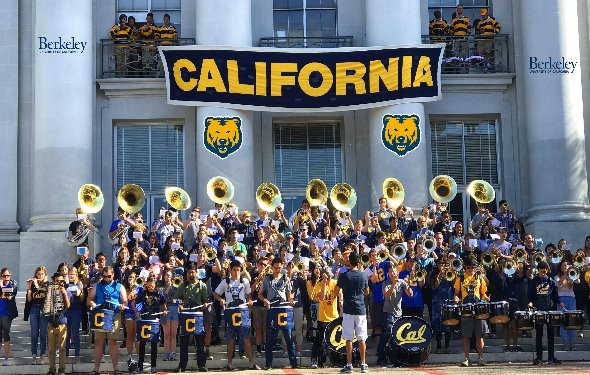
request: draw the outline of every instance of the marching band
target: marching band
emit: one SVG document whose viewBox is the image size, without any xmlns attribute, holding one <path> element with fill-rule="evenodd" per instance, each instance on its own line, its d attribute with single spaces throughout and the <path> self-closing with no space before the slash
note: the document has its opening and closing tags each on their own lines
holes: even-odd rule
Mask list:
<svg viewBox="0 0 590 375">
<path fill-rule="evenodd" d="M 108 230 L 113 247 L 113 266 L 102 251 L 91 260 L 88 244 L 89 234 L 95 231 L 90 215 L 101 210 L 105 201 L 99 186 L 88 184 L 80 187 L 78 216 L 66 232 L 67 242 L 77 248 L 78 259 L 70 266 L 63 264 L 49 283 L 46 269 L 40 266 L 27 284 L 27 303 L 30 313 L 33 364 L 38 363 L 37 341 L 41 343 L 39 359 L 47 355 L 46 335 L 63 322 L 68 355 L 71 343 L 77 361 L 80 354 L 80 332 L 91 330 L 94 338 L 94 375 L 98 375 L 107 337 L 113 369 L 118 374 L 118 331 L 123 327 L 129 372 L 157 371 L 157 343 L 164 345 L 164 361 L 176 361 L 177 337 L 180 343 L 180 359 L 176 372 L 187 371 L 189 342 L 196 345 L 198 371 L 208 371 L 206 361 L 212 359 L 209 346 L 221 344 L 221 330 L 227 341 L 227 371 L 233 370 L 234 351 L 248 360 L 249 369 L 260 369 L 255 360 L 265 356 L 265 370 L 272 369 L 275 352 L 280 349 L 293 368 L 297 368 L 304 336 L 313 343 L 311 368 L 323 367 L 328 361 L 350 373 L 354 365 L 367 372 L 365 339 L 376 339 L 378 366 L 418 365 L 427 360 L 432 340 L 437 352 L 447 352 L 452 334 L 461 332 L 465 357 L 462 366 L 484 365 L 484 337 L 502 326 L 507 351 L 522 351 L 517 338 L 534 329 L 536 333 L 536 364 L 541 364 L 543 327 L 547 330 L 549 364 L 559 364 L 554 347 L 554 334 L 557 329 L 568 349 L 574 350 L 574 335 L 582 330 L 590 276 L 590 237 L 583 248 L 571 254 L 564 240 L 542 249 L 542 243 L 524 230 L 505 200 L 495 216 L 486 207 L 496 199 L 492 186 L 484 180 L 473 181 L 466 191 L 478 204 L 478 211 L 466 231 L 461 222 L 453 222 L 447 207 L 457 193 L 457 185 L 450 176 L 436 176 L 429 185 L 434 204 L 423 207 L 417 218 L 409 207 L 403 206 L 404 186 L 394 178 L 385 180 L 377 212 L 366 211 L 362 220 L 352 220 L 350 213 L 357 200 L 355 189 L 345 183 L 338 184 L 329 191 L 321 180 L 311 180 L 301 208 L 286 218 L 280 190 L 272 183 L 263 183 L 257 188 L 258 218 L 231 203 L 235 191 L 229 178 L 215 177 L 207 183 L 208 195 L 215 205 L 202 216 L 200 207 L 193 207 L 188 219 L 182 222 L 178 212 L 192 207 L 189 195 L 181 188 L 166 188 L 169 209 L 162 209 L 153 223 L 144 224 L 141 213 L 146 197 L 140 186 L 129 184 L 119 189 L 117 217 Z M 4 279 L 11 271 L 4 269 L 0 318 L 3 340 L 9 342 L 10 323 L 6 316 L 6 303 L 16 292 L 16 286 Z M 146 343 L 151 345 L 150 367 L 144 367 Z M 468 354 L 476 347 L 478 361 L 471 362 Z M 413 333 L 424 339 L 420 345 L 411 340 Z"/>
</svg>

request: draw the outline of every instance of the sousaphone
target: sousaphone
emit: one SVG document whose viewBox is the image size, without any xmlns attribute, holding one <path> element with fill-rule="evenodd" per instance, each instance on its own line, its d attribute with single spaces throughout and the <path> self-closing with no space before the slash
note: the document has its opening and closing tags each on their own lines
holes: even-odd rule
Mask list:
<svg viewBox="0 0 590 375">
<path fill-rule="evenodd" d="M 403 186 L 401 182 L 395 178 L 388 178 L 384 180 L 382 187 L 382 194 L 386 199 L 389 206 L 396 209 L 401 205 L 404 200 L 405 196 L 405 191 Z"/>
<path fill-rule="evenodd" d="M 433 178 L 429 186 L 429 191 L 431 196 L 435 202 L 448 203 L 452 201 L 455 197 L 458 191 L 456 182 L 452 177 L 445 175 L 440 175 Z"/>
<path fill-rule="evenodd" d="M 467 192 L 476 202 L 485 204 L 490 203 L 495 199 L 495 192 L 492 186 L 487 181 L 483 180 L 473 180 L 469 185 L 467 189 Z"/>
<path fill-rule="evenodd" d="M 328 190 L 324 182 L 320 179 L 313 179 L 309 181 L 306 190 L 306 198 L 311 206 L 326 205 L 328 197 Z"/>
<path fill-rule="evenodd" d="M 229 202 L 233 199 L 234 193 L 234 187 L 230 180 L 221 176 L 217 176 L 210 179 L 207 184 L 207 194 L 210 199 L 214 202 L 218 204 L 225 204 Z"/>
<path fill-rule="evenodd" d="M 267 212 L 273 212 L 280 205 L 282 201 L 282 197 L 280 191 L 277 186 L 271 183 L 265 182 L 258 186 L 256 193 L 256 200 L 260 208 Z"/>
<path fill-rule="evenodd" d="M 104 196 L 101 190 L 97 185 L 91 184 L 85 184 L 80 187 L 78 194 L 78 201 L 81 208 L 84 213 L 97 213 L 103 208 L 104 204 Z"/>
<path fill-rule="evenodd" d="M 330 198 L 334 208 L 340 211 L 350 211 L 356 205 L 357 197 L 355 190 L 348 184 L 344 183 L 338 183 L 331 189 L 330 194 Z"/>
<path fill-rule="evenodd" d="M 122 210 L 130 214 L 134 214 L 138 212 L 142 209 L 145 204 L 145 194 L 143 190 L 139 185 L 133 184 L 126 184 L 121 187 L 118 193 L 117 197 L 117 201 Z"/>
<path fill-rule="evenodd" d="M 188 209 L 191 205 L 191 201 L 190 197 L 186 191 L 179 187 L 167 187 L 165 190 L 166 199 L 169 205 L 177 210 L 184 210 Z"/>
</svg>

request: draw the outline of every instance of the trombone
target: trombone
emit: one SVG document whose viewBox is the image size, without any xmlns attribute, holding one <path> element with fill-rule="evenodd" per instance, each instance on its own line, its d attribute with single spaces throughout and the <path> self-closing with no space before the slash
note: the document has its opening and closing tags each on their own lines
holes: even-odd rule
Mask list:
<svg viewBox="0 0 590 375">
<path fill-rule="evenodd" d="M 463 268 L 463 262 L 461 258 L 457 257 L 455 257 L 451 262 L 451 267 L 457 272 L 461 272 L 461 271 Z"/>
<path fill-rule="evenodd" d="M 512 277 L 516 271 L 516 268 L 515 263 L 513 260 L 509 259 L 505 261 L 502 272 L 509 277 Z"/>
<path fill-rule="evenodd" d="M 567 271 L 567 278 L 573 282 L 579 282 L 580 278 L 580 274 L 578 269 L 574 266 L 570 266 Z"/>
<path fill-rule="evenodd" d="M 212 247 L 210 247 L 205 250 L 205 255 L 208 261 L 212 261 L 217 258 L 217 254 L 214 248 Z"/>
<path fill-rule="evenodd" d="M 481 257 L 483 265 L 487 267 L 491 267 L 496 261 L 496 256 L 490 252 L 484 252 Z"/>
<path fill-rule="evenodd" d="M 558 249 L 554 249 L 552 248 L 547 252 L 547 256 L 550 262 L 551 263 L 555 265 L 560 263 L 562 259 L 563 255 L 562 251 Z"/>
<path fill-rule="evenodd" d="M 427 274 L 427 273 L 424 269 L 420 269 L 415 272 L 414 279 L 419 282 L 421 282 L 425 281 Z"/>
<path fill-rule="evenodd" d="M 452 282 L 455 278 L 458 272 L 451 268 L 445 267 L 444 276 L 445 278 L 448 282 Z"/>
<path fill-rule="evenodd" d="M 377 258 L 379 263 L 386 261 L 389 257 L 388 252 L 386 249 L 381 249 L 377 254 Z"/>
<path fill-rule="evenodd" d="M 536 251 L 538 252 L 534 252 L 531 256 L 531 262 L 534 266 L 536 268 L 540 262 L 545 261 L 547 260 L 541 251 Z"/>
<path fill-rule="evenodd" d="M 143 287 L 143 286 L 145 282 L 143 278 L 138 276 L 139 277 L 136 277 L 135 281 L 135 285 L 138 287 Z"/>
<path fill-rule="evenodd" d="M 304 273 L 305 271 L 305 264 L 302 262 L 304 261 L 296 261 L 298 262 L 294 263 L 294 268 L 295 272 L 300 273 Z"/>
<path fill-rule="evenodd" d="M 514 260 L 517 263 L 523 263 L 526 261 L 526 257 L 527 255 L 525 250 L 521 248 L 516 248 L 512 253 Z"/>
</svg>

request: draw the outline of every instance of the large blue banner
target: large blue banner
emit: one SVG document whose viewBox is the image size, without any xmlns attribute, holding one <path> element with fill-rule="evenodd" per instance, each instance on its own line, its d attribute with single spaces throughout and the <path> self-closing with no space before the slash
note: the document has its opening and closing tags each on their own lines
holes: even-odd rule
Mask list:
<svg viewBox="0 0 590 375">
<path fill-rule="evenodd" d="M 215 106 L 263 111 L 326 111 L 358 109 L 385 106 L 398 103 L 434 101 L 441 98 L 440 67 L 444 46 L 437 44 L 415 46 L 320 49 L 236 48 L 197 46 L 171 46 L 159 47 L 165 68 L 168 100 L 170 104 L 201 106 Z"/>
</svg>

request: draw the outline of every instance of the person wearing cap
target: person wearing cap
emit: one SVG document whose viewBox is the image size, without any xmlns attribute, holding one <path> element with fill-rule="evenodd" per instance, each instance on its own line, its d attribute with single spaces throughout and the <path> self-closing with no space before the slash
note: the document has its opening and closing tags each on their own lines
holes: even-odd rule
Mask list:
<svg viewBox="0 0 590 375">
<path fill-rule="evenodd" d="M 492 68 L 494 61 L 493 57 L 494 53 L 493 49 L 494 45 L 493 39 L 494 35 L 499 34 L 501 29 L 498 21 L 493 17 L 489 16 L 487 8 L 481 8 L 480 13 L 481 19 L 475 20 L 473 27 L 475 30 L 475 34 L 485 40 L 477 40 L 477 54 L 485 59 L 486 68 Z"/>
<path fill-rule="evenodd" d="M 406 281 L 413 292 L 411 298 L 408 294 L 403 295 L 401 304 L 404 317 L 405 316 L 410 316 L 423 318 L 424 305 L 422 291 L 425 281 L 426 280 L 418 280 L 414 277 L 417 270 L 417 261 L 415 257 L 406 258 L 405 269 L 399 272 L 399 278 Z"/>
<path fill-rule="evenodd" d="M 487 282 L 481 277 L 475 275 L 477 264 L 476 258 L 470 257 L 464 263 L 465 274 L 455 279 L 454 290 L 454 299 L 457 304 L 460 300 L 463 304 L 468 303 L 476 303 L 482 300 L 489 301 L 487 294 Z M 466 367 L 470 365 L 469 357 L 470 347 L 470 338 L 475 334 L 475 340 L 478 357 L 477 366 L 485 366 L 483 355 L 484 342 L 483 337 L 485 330 L 485 320 L 476 319 L 473 317 L 465 317 L 461 316 L 461 330 L 463 337 L 463 347 L 465 358 L 460 366 Z"/>
<path fill-rule="evenodd" d="M 347 257 L 350 268 L 346 273 L 340 275 L 333 293 L 339 294 L 341 290 L 343 295 L 342 334 L 342 339 L 346 340 L 347 363 L 341 371 L 341 373 L 353 373 L 352 354 L 353 341 L 356 335 L 361 364 L 360 365 L 361 374 L 368 372 L 368 366 L 366 363 L 366 351 L 367 327 L 366 310 L 364 298 L 369 294 L 368 279 L 366 275 L 358 269 L 360 257 L 356 251 L 351 251 Z"/>
<path fill-rule="evenodd" d="M 206 284 L 197 278 L 197 273 L 193 265 L 191 263 L 186 267 L 187 271 L 187 280 L 179 286 L 176 292 L 175 298 L 181 301 L 178 306 L 180 314 L 185 309 L 201 306 L 201 309 L 207 309 L 211 304 L 208 300 L 208 292 Z M 204 332 L 195 336 L 197 351 L 197 365 L 200 372 L 207 372 L 206 363 L 207 357 L 205 352 L 204 343 Z M 180 335 L 180 360 L 179 365 L 174 372 L 185 372 L 188 362 L 188 355 L 189 335 Z"/>
<path fill-rule="evenodd" d="M 546 261 L 542 261 L 537 264 L 538 275 L 529 282 L 528 288 L 529 308 L 535 307 L 538 311 L 552 311 L 556 310 L 558 306 L 561 306 L 558 294 L 558 287 L 554 280 L 548 276 L 549 266 Z M 542 339 L 544 326 L 547 326 L 547 338 L 548 364 L 553 365 L 558 365 L 562 362 L 555 358 L 554 339 L 554 327 L 544 324 L 536 324 L 535 329 L 536 334 L 535 339 L 536 357 L 532 365 L 538 365 L 542 363 L 543 344 Z"/>
</svg>

